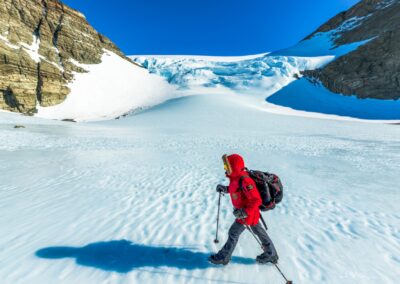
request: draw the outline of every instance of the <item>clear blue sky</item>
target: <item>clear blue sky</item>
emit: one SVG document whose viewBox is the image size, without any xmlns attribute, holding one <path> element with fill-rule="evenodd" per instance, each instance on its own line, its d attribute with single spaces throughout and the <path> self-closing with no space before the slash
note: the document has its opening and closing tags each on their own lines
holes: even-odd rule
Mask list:
<svg viewBox="0 0 400 284">
<path fill-rule="evenodd" d="M 294 44 L 312 32 L 323 23 L 336 14 L 347 9 L 359 1 L 357 0 L 123 0 L 97 0 L 93 1 L 75 0 L 63 0 L 66 4 L 84 13 L 91 24 L 101 33 L 107 36 L 117 44 L 126 55 L 143 54 L 185 54 L 208 55 L 238 55 L 253 54 L 276 50 Z"/>
</svg>

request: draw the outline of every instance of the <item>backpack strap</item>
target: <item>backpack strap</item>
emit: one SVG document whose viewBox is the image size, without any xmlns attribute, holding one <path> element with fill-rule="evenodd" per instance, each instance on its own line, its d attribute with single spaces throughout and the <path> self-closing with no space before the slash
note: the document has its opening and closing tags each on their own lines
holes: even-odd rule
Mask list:
<svg viewBox="0 0 400 284">
<path fill-rule="evenodd" d="M 247 178 L 252 179 L 254 183 L 255 183 L 253 179 L 248 175 L 242 175 L 239 180 L 239 188 L 242 192 L 245 188 L 243 186 L 243 180 Z M 254 187 L 251 185 L 250 185 L 245 189 L 248 191 L 252 190 Z"/>
<path fill-rule="evenodd" d="M 243 190 L 243 180 L 246 178 L 251 178 L 247 175 L 242 175 L 239 180 L 239 189 L 242 190 Z"/>
</svg>

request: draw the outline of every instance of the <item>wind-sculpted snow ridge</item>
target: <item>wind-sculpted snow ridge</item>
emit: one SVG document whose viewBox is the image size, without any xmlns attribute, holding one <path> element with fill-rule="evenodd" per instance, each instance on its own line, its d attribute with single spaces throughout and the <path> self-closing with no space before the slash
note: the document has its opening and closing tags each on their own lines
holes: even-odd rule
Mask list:
<svg viewBox="0 0 400 284">
<path fill-rule="evenodd" d="M 376 124 L 275 115 L 244 104 L 235 95 L 211 96 L 203 95 L 176 99 L 133 116 L 118 120 L 75 124 L 0 113 L 0 245 L 1 259 L 0 278 L 2 284 L 49 283 L 75 284 L 122 283 L 170 284 L 237 283 L 286 283 L 273 266 L 255 264 L 255 257 L 262 251 L 249 232 L 244 232 L 240 239 L 232 261 L 228 266 L 218 267 L 207 263 L 207 256 L 221 248 L 234 217 L 229 197 L 221 198 L 220 244 L 214 244 L 218 195 L 214 190 L 217 183 L 227 184 L 220 156 L 225 153 L 239 153 L 243 155 L 249 168 L 271 171 L 281 176 L 285 189 L 284 199 L 275 209 L 263 214 L 280 257 L 280 266 L 293 283 L 390 284 L 397 283 L 400 260 L 400 214 L 398 209 L 400 176 L 400 127 L 396 125 Z M 14 129 L 14 124 L 23 124 L 25 128 Z"/>
<path fill-rule="evenodd" d="M 300 71 L 304 70 L 317 68 L 329 62 L 334 57 L 328 56 L 311 58 L 263 55 L 259 57 L 243 60 L 239 57 L 234 61 L 226 62 L 222 56 L 220 61 L 193 57 L 186 58 L 166 57 L 130 57 L 136 62 L 147 68 L 150 72 L 166 78 L 169 83 L 177 86 L 182 90 L 199 90 L 199 88 L 207 88 L 206 92 L 212 92 L 212 89 L 217 89 L 222 87 L 224 91 L 241 92 L 245 92 L 251 90 L 253 92 L 261 92 L 266 95 L 270 92 L 278 89 L 292 81 L 295 75 L 299 75 Z"/>
</svg>

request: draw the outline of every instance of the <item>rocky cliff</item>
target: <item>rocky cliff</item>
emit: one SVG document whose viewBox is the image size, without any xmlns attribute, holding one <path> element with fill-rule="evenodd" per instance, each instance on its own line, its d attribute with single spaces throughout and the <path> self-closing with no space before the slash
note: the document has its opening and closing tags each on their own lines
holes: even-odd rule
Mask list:
<svg viewBox="0 0 400 284">
<path fill-rule="evenodd" d="M 397 99 L 400 98 L 400 0 L 363 0 L 347 11 L 339 14 L 320 27 L 317 31 L 306 38 L 306 40 L 321 32 L 331 32 L 333 44 L 337 46 L 365 40 L 370 40 L 354 51 L 342 56 L 320 69 L 302 72 L 306 76 L 318 79 L 325 87 L 334 92 L 346 95 L 355 95 L 360 98 Z"/>
<path fill-rule="evenodd" d="M 61 103 L 66 97 L 70 91 L 67 85 L 73 78 L 73 72 L 86 72 L 79 64 L 93 64 L 100 63 L 104 49 L 110 50 L 124 58 L 124 56 L 116 46 L 107 38 L 96 31 L 86 20 L 83 14 L 65 5 L 57 0 L 0 0 L 0 109 L 26 113 L 35 113 L 37 105 L 49 106 Z"/>
</svg>

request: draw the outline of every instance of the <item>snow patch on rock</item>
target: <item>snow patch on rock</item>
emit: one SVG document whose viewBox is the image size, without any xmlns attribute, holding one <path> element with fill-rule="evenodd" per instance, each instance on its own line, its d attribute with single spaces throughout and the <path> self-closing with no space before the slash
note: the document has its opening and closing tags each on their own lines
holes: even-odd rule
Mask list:
<svg viewBox="0 0 400 284">
<path fill-rule="evenodd" d="M 397 2 L 399 1 L 397 0 L 382 0 L 382 1 L 378 3 L 376 7 L 379 9 L 381 9 L 381 10 L 386 8 L 392 5 Z"/>
<path fill-rule="evenodd" d="M 39 63 L 41 59 L 44 59 L 44 57 L 40 55 L 39 56 L 40 39 L 38 36 L 34 35 L 33 36 L 33 40 L 31 44 L 32 45 L 29 45 L 25 43 L 20 43 L 20 46 L 24 48 L 24 49 L 29 55 L 36 63 Z"/>
<path fill-rule="evenodd" d="M 349 19 L 344 22 L 338 27 L 335 29 L 331 31 L 335 38 L 339 37 L 342 32 L 348 31 L 352 30 L 361 25 L 363 21 L 372 15 L 373 14 L 370 14 L 362 17 L 358 17 L 356 16 Z"/>
</svg>

